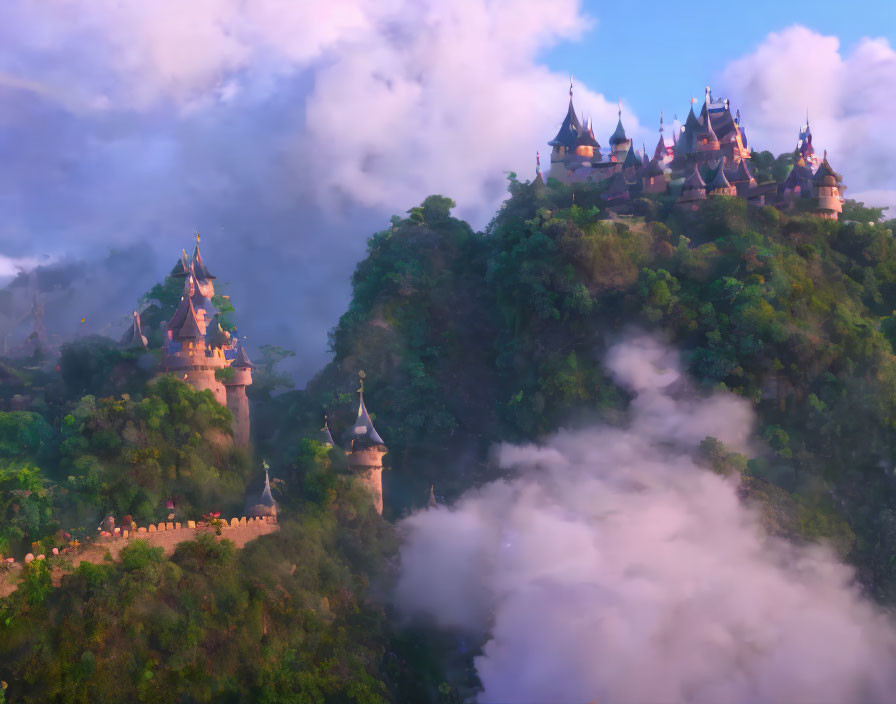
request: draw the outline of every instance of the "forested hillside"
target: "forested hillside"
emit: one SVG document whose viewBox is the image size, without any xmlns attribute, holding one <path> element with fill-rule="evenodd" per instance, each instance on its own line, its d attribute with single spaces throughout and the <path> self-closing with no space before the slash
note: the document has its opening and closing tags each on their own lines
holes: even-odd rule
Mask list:
<svg viewBox="0 0 896 704">
<path fill-rule="evenodd" d="M 275 478 L 283 529 L 237 552 L 213 540 L 185 544 L 170 558 L 140 546 L 128 548 L 120 564 L 82 565 L 55 589 L 40 562 L 26 568 L 22 587 L 0 603 L 0 678 L 9 683 L 9 701 L 234 701 L 301 702 L 456 701 L 475 686 L 467 666 L 476 649 L 459 647 L 450 635 L 396 621 L 388 599 L 398 538 L 349 480 L 341 454 L 315 442 L 326 411 L 335 439 L 354 419 L 358 370 L 366 372 L 365 399 L 386 445 L 385 518 L 392 521 L 427 504 L 430 485 L 444 502 L 498 475 L 489 450 L 497 441 L 535 441 L 560 428 L 618 421 L 631 398 L 601 370 L 606 347 L 634 327 L 656 334 L 680 348 L 691 376 L 706 390 L 725 388 L 750 400 L 759 418 L 755 456 L 738 455 L 710 437 L 700 447 L 708 471 L 740 474 L 743 498 L 760 503 L 770 530 L 800 541 L 827 540 L 856 568 L 865 587 L 882 603 L 896 600 L 896 246 L 891 225 L 857 203 L 844 208 L 844 223 L 750 206 L 734 198 L 711 198 L 696 212 L 677 211 L 670 197 L 637 200 L 614 213 L 600 197 L 601 186 L 536 186 L 511 179 L 509 198 L 483 233 L 452 217 L 450 199 L 434 195 L 374 236 L 352 279 L 353 302 L 331 332 L 333 360 L 301 391 L 284 391 L 276 361 L 289 353 L 275 346 L 265 347 L 251 388 L 255 462 L 220 439 L 229 433 L 229 412 L 170 377 L 151 381 L 147 359 L 97 339 L 64 349 L 58 370 L 7 361 L 0 371 L 5 404 L 27 397 L 29 408 L 0 414 L 0 553 L 19 555 L 34 542 L 54 545 L 76 526 L 87 532 L 108 510 L 152 518 L 165 497 L 175 493 L 197 512 L 237 506 L 265 457 Z M 172 280 L 154 290 L 159 321 L 171 303 Z"/>
</svg>

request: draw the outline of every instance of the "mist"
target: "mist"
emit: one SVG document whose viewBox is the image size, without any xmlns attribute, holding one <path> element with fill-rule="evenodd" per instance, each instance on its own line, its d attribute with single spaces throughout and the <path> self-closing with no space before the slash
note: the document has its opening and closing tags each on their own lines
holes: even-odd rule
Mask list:
<svg viewBox="0 0 896 704">
<path fill-rule="evenodd" d="M 611 347 L 604 364 L 617 383 L 635 394 L 625 422 L 617 427 L 602 425 L 558 433 L 539 444 L 497 447 L 497 458 L 509 477 L 464 494 L 453 506 L 441 506 L 413 514 L 402 522 L 401 572 L 394 599 L 407 617 L 421 617 L 485 643 L 474 663 L 483 687 L 480 703 L 690 702 L 710 704 L 758 702 L 891 702 L 896 680 L 896 632 L 889 617 L 859 593 L 852 571 L 822 545 L 796 546 L 765 534 L 755 510 L 738 499 L 736 480 L 717 475 L 695 463 L 695 449 L 709 435 L 733 448 L 750 453 L 753 416 L 748 402 L 729 393 L 699 394 L 683 375 L 677 353 L 649 337 L 635 336 Z"/>
</svg>

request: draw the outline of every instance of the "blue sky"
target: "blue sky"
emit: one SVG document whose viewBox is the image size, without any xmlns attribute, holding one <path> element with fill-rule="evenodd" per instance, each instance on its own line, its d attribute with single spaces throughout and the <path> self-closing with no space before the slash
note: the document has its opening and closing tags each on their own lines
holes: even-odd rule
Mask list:
<svg viewBox="0 0 896 704">
<path fill-rule="evenodd" d="M 768 35 L 798 24 L 823 35 L 834 35 L 841 41 L 841 53 L 850 53 L 860 39 L 867 37 L 882 37 L 896 45 L 896 3 L 892 0 L 866 0 L 858 2 L 823 0 L 754 0 L 736 3 L 687 3 L 584 0 L 583 11 L 595 19 L 592 28 L 578 41 L 561 43 L 544 53 L 544 60 L 551 69 L 560 72 L 573 72 L 575 76 L 613 100 L 623 98 L 649 127 L 657 120 L 661 109 L 665 111 L 669 122 L 675 112 L 683 119 L 687 112 L 689 97 L 702 98 L 704 85 L 713 84 L 726 63 L 755 49 Z M 565 107 L 563 94 L 557 97 L 559 113 Z M 882 85 L 881 90 L 894 90 Z"/>
<path fill-rule="evenodd" d="M 602 144 L 615 126 L 617 99 L 626 104 L 625 125 L 636 144 L 656 144 L 659 110 L 685 118 L 689 97 L 700 97 L 707 82 L 741 109 L 752 147 L 780 152 L 792 149 L 808 106 L 817 150 L 826 149 L 849 186 L 848 195 L 876 205 L 896 204 L 896 91 L 896 3 L 764 0 L 729 6 L 720 3 L 598 2 L 583 0 L 155 0 L 148 2 L 105 0 L 0 0 L 0 283 L 38 264 L 69 267 L 68 283 L 45 293 L 49 324 L 60 340 L 85 332 L 119 335 L 144 291 L 165 274 L 197 229 L 203 233 L 204 257 L 221 281 L 228 281 L 250 352 L 269 342 L 293 348 L 299 380 L 315 372 L 327 358 L 327 332 L 347 306 L 351 271 L 365 254 L 367 238 L 432 193 L 455 199 L 457 214 L 481 229 L 506 195 L 506 174 L 533 177 L 536 149 L 544 154 L 564 115 L 569 72 L 576 74 L 576 107 L 592 118 Z M 30 331 L 0 314 L 0 334 L 14 340 Z M 23 289 L 20 303 L 28 310 L 32 299 Z"/>
</svg>

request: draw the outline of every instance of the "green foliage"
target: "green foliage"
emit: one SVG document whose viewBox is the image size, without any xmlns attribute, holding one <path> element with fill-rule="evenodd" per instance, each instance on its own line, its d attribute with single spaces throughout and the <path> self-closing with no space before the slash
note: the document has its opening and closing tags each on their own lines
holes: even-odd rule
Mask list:
<svg viewBox="0 0 896 704">
<path fill-rule="evenodd" d="M 142 522 L 156 521 L 166 516 L 165 501 L 172 497 L 182 517 L 195 517 L 211 510 L 239 510 L 248 472 L 245 457 L 233 447 L 230 435 L 231 417 L 229 411 L 217 403 L 208 391 L 199 392 L 170 376 L 164 376 L 147 385 L 147 396 L 138 402 L 128 396 L 99 399 L 84 397 L 62 421 L 62 452 L 60 476 L 69 494 L 64 506 L 70 525 L 89 524 L 109 512 L 120 517 L 127 514 Z"/>
<path fill-rule="evenodd" d="M 861 223 L 879 223 L 883 218 L 883 211 L 889 209 L 886 207 L 866 207 L 864 203 L 848 199 L 843 202 L 843 209 L 841 215 L 841 219 L 845 221 L 855 221 Z"/>
<path fill-rule="evenodd" d="M 17 460 L 0 461 L 0 555 L 12 555 L 22 558 L 31 544 L 49 536 L 54 532 L 56 525 L 52 491 L 47 487 L 47 483 L 39 469 L 33 465 L 21 464 Z"/>
</svg>

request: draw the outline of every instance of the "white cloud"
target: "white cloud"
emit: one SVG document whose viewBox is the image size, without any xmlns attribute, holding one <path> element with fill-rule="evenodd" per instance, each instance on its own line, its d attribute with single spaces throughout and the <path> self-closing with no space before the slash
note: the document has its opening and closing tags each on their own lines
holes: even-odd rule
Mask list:
<svg viewBox="0 0 896 704">
<path fill-rule="evenodd" d="M 722 84 L 734 102 L 744 108 L 746 129 L 753 144 L 780 153 L 795 148 L 799 124 L 808 109 L 816 151 L 828 150 L 832 166 L 842 173 L 851 192 L 865 191 L 884 206 L 896 197 L 896 165 L 891 156 L 896 150 L 896 130 L 892 129 L 893 116 L 896 112 L 896 95 L 890 88 L 896 84 L 896 52 L 886 39 L 863 38 L 849 53 L 843 51 L 837 38 L 820 34 L 801 26 L 795 26 L 770 35 L 751 53 L 729 63 L 721 73 Z"/>
<path fill-rule="evenodd" d="M 478 700 L 484 703 L 590 702 L 720 704 L 773 701 L 801 703 L 890 701 L 896 680 L 891 664 L 896 653 L 896 633 L 889 619 L 856 591 L 851 571 L 822 547 L 797 547 L 766 537 L 754 512 L 740 503 L 734 483 L 694 464 L 694 444 L 710 434 L 733 446 L 743 442 L 753 423 L 745 400 L 722 393 L 702 401 L 682 378 L 673 354 L 647 338 L 621 343 L 607 358 L 616 380 L 636 392 L 629 423 L 620 427 L 599 426 L 576 432 L 561 432 L 540 446 L 502 446 L 498 459 L 514 476 L 466 493 L 454 506 L 429 509 L 403 520 L 404 543 L 396 602 L 407 614 L 428 614 L 443 626 L 480 635 L 485 647 L 474 663 L 484 689 Z M 672 420 L 657 427 L 653 421 L 662 415 Z"/>
</svg>

